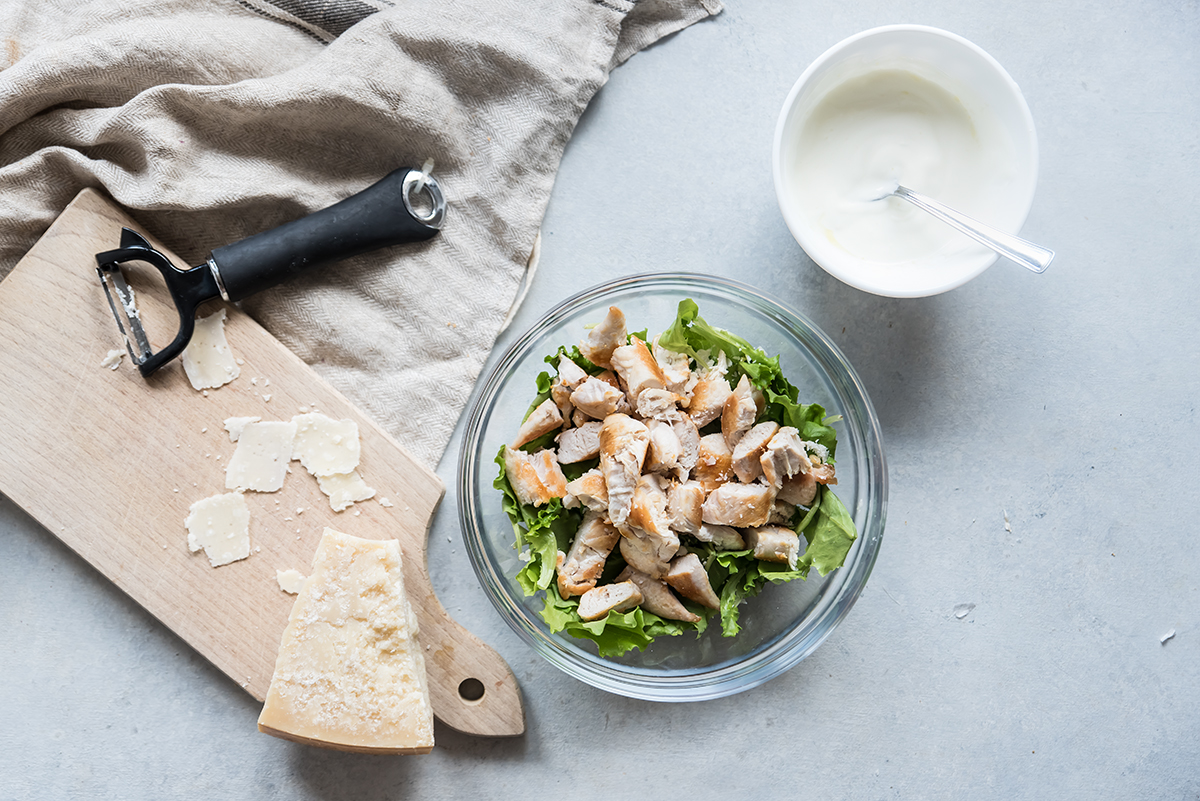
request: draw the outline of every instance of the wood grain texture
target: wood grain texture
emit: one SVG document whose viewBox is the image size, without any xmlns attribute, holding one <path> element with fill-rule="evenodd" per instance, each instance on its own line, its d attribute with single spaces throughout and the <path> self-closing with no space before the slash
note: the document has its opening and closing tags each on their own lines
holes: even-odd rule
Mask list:
<svg viewBox="0 0 1200 801">
<path fill-rule="evenodd" d="M 293 599 L 278 588 L 274 571 L 293 567 L 306 574 L 324 526 L 365 538 L 398 538 L 405 555 L 405 582 L 419 621 L 435 715 L 450 727 L 475 735 L 510 736 L 525 731 L 518 683 L 501 657 L 450 618 L 432 591 L 424 557 L 429 524 L 444 491 L 440 479 L 237 307 L 228 306 L 227 339 L 242 363 L 240 376 L 225 387 L 202 394 L 192 389 L 177 361 L 144 380 L 126 357 L 116 372 L 99 366 L 108 350 L 124 347 L 95 271 L 94 253 L 116 247 L 121 226 L 138 227 L 102 194 L 85 188 L 0 286 L 0 490 L 260 701 L 264 698 Z M 224 491 L 224 469 L 235 447 L 222 425 L 227 416 L 288 420 L 304 406 L 358 422 L 363 449 L 359 471 L 378 496 L 334 513 L 313 478 L 295 461 L 280 492 L 245 494 L 251 513 L 251 556 L 244 560 L 213 569 L 203 553 L 189 553 L 183 521 L 192 502 Z M 131 277 L 143 321 L 156 348 L 173 336 L 179 323 L 161 282 L 142 281 Z M 474 678 L 484 684 L 484 697 L 469 702 L 458 693 L 461 682 Z"/>
</svg>

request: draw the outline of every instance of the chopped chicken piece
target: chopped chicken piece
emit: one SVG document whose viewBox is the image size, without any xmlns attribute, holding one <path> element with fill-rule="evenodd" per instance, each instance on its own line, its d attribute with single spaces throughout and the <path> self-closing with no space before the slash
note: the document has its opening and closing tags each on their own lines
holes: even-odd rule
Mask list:
<svg viewBox="0 0 1200 801">
<path fill-rule="evenodd" d="M 690 481 L 672 487 L 668 493 L 668 514 L 670 518 L 670 527 L 677 532 L 695 534 L 700 530 L 702 523 L 702 509 L 706 494 L 702 485 L 694 481 Z"/>
<path fill-rule="evenodd" d="M 589 415 L 577 408 L 575 408 L 572 413 L 571 422 L 577 427 L 581 426 L 592 419 Z"/>
<path fill-rule="evenodd" d="M 565 430 L 555 438 L 558 445 L 558 461 L 562 464 L 570 464 L 596 457 L 600 449 L 599 434 L 602 424 L 599 420 L 585 423 L 579 427 Z"/>
<path fill-rule="evenodd" d="M 670 390 L 649 388 L 642 391 L 638 397 L 636 409 L 639 416 L 645 419 L 654 419 L 666 422 L 671 422 L 682 418 L 682 414 L 679 410 L 677 404 L 681 400 L 680 396 Z"/>
<path fill-rule="evenodd" d="M 600 469 L 604 477 L 608 495 L 608 511 L 611 522 L 619 527 L 624 524 L 629 514 L 635 487 L 641 472 L 649 442 L 649 433 L 645 425 L 623 414 L 613 414 L 606 418 L 600 430 Z"/>
<path fill-rule="evenodd" d="M 697 462 L 691 476 L 704 486 L 705 490 L 710 492 L 733 479 L 732 462 L 732 453 L 722 434 L 717 433 L 700 437 Z"/>
<path fill-rule="evenodd" d="M 721 414 L 721 429 L 728 445 L 733 448 L 741 438 L 753 425 L 759 411 L 753 395 L 753 388 L 747 376 L 743 375 L 738 384 L 726 401 Z"/>
<path fill-rule="evenodd" d="M 611 306 L 604 320 L 590 331 L 586 340 L 580 343 L 580 351 L 585 358 L 600 367 L 607 369 L 611 367 L 611 357 L 614 350 L 619 347 L 625 345 L 627 337 L 625 316 L 617 306 Z"/>
<path fill-rule="evenodd" d="M 795 569 L 799 552 L 799 537 L 793 530 L 780 526 L 749 527 L 744 536 L 747 546 L 753 549 L 753 556 L 758 560 L 787 564 L 790 569 Z"/>
<path fill-rule="evenodd" d="M 571 389 L 556 379 L 551 386 L 550 395 L 564 421 L 563 426 L 568 428 L 571 424 L 571 417 L 575 410 L 573 405 L 570 400 Z"/>
<path fill-rule="evenodd" d="M 741 550 L 746 547 L 742 535 L 733 527 L 721 525 L 702 524 L 699 531 L 693 534 L 698 541 L 712 543 L 718 550 Z"/>
<path fill-rule="evenodd" d="M 679 460 L 679 466 L 685 474 L 680 477 L 685 480 L 686 474 L 694 470 L 698 462 L 700 449 L 700 437 L 694 422 L 686 416 L 672 423 L 673 430 L 680 443 L 681 450 Z"/>
<path fill-rule="evenodd" d="M 624 345 L 613 351 L 611 358 L 612 367 L 624 384 L 629 402 L 633 408 L 637 408 L 638 398 L 645 389 L 665 389 L 665 379 L 661 370 L 643 341 L 634 337 L 629 345 Z"/>
<path fill-rule="evenodd" d="M 610 370 L 605 370 L 593 376 L 623 393 L 625 392 L 616 374 Z"/>
<path fill-rule="evenodd" d="M 518 448 L 557 428 L 561 427 L 563 423 L 562 415 L 553 399 L 548 398 L 532 411 L 520 427 L 516 437 L 511 444 L 511 448 Z"/>
<path fill-rule="evenodd" d="M 796 506 L 777 497 L 772 507 L 768 523 L 789 526 L 796 512 Z"/>
<path fill-rule="evenodd" d="M 652 353 L 664 377 L 664 384 L 667 389 L 677 394 L 683 394 L 687 384 L 692 377 L 689 358 L 687 354 L 670 350 L 659 345 L 658 337 L 655 337 L 651 348 Z"/>
<path fill-rule="evenodd" d="M 604 568 L 605 562 L 620 537 L 619 532 L 599 513 L 589 510 L 575 536 L 569 553 L 564 556 L 560 550 L 559 555 L 557 584 L 560 594 L 564 599 L 574 595 L 581 595 L 594 587 Z"/>
<path fill-rule="evenodd" d="M 815 499 L 818 487 L 815 478 L 811 471 L 807 473 L 802 473 L 783 480 L 776 499 L 799 506 L 809 507 Z"/>
<path fill-rule="evenodd" d="M 644 467 L 645 471 L 654 473 L 669 474 L 677 474 L 679 470 L 679 460 L 682 450 L 682 446 L 673 428 L 670 424 L 654 420 L 647 420 L 646 425 L 649 432 L 650 440 Z"/>
<path fill-rule="evenodd" d="M 670 519 L 667 513 L 668 498 L 661 477 L 648 473 L 638 479 L 624 528 L 619 527 L 623 536 L 621 551 L 627 562 L 643 572 L 659 578 L 665 573 L 671 558 L 677 553 L 679 546 L 678 536 L 670 527 Z"/>
<path fill-rule="evenodd" d="M 812 463 L 811 474 L 817 483 L 829 485 L 836 485 L 835 469 L 832 464 L 822 463 L 815 455 L 812 457 Z"/>
<path fill-rule="evenodd" d="M 664 618 L 694 623 L 702 619 L 688 610 L 671 591 L 666 582 L 628 566 L 617 577 L 617 581 L 632 581 L 639 589 L 643 597 L 640 606 L 647 611 Z"/>
<path fill-rule="evenodd" d="M 591 510 L 608 513 L 608 495 L 604 478 L 599 469 L 592 469 L 567 484 L 567 492 L 563 499 L 563 503 L 566 508 L 577 508 L 583 506 Z"/>
<path fill-rule="evenodd" d="M 624 399 L 624 394 L 617 388 L 596 377 L 589 377 L 571 393 L 570 400 L 573 405 L 594 419 L 602 420 L 617 411 L 620 401 Z"/>
<path fill-rule="evenodd" d="M 667 584 L 685 597 L 708 608 L 719 609 L 721 603 L 712 588 L 707 574 L 698 556 L 693 553 L 675 557 L 665 578 Z"/>
<path fill-rule="evenodd" d="M 693 389 L 688 411 L 689 415 L 697 426 L 701 428 L 717 419 L 721 416 L 725 403 L 732 393 L 732 389 L 723 374 L 710 373 L 698 381 Z"/>
<path fill-rule="evenodd" d="M 739 441 L 733 450 L 732 462 L 733 470 L 741 482 L 748 483 L 753 481 L 762 473 L 761 458 L 769 443 L 779 430 L 779 425 L 771 420 L 753 426 Z"/>
<path fill-rule="evenodd" d="M 606 616 L 610 611 L 623 612 L 635 608 L 643 599 L 642 593 L 631 580 L 593 588 L 582 595 L 578 608 L 579 617 L 586 621 L 595 620 Z"/>
<path fill-rule="evenodd" d="M 781 488 L 784 480 L 809 471 L 811 463 L 795 427 L 786 426 L 779 429 L 767 445 L 760 459 L 761 470 L 766 482 L 777 489 Z"/>
<path fill-rule="evenodd" d="M 577 364 L 570 358 L 564 355 L 560 358 L 557 370 L 559 381 L 568 389 L 573 390 L 581 384 L 588 378 L 588 374 Z"/>
<path fill-rule="evenodd" d="M 510 447 L 505 447 L 503 456 L 506 476 L 520 503 L 539 506 L 556 497 L 562 497 L 566 491 L 566 480 L 554 458 L 554 451 L 544 449 L 532 454 Z"/>
<path fill-rule="evenodd" d="M 743 527 L 763 526 L 768 522 L 775 495 L 773 488 L 760 484 L 750 484 L 726 483 L 711 492 L 703 505 L 702 519 L 705 523 Z"/>
</svg>

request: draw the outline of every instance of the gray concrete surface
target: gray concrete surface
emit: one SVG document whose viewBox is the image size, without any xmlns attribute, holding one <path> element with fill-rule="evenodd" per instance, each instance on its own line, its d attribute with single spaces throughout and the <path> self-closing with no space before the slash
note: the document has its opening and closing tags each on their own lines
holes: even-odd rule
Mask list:
<svg viewBox="0 0 1200 801">
<path fill-rule="evenodd" d="M 1197 547 L 1200 359 L 1197 180 L 1200 176 L 1200 5 L 1187 2 L 1042 3 L 862 2 L 731 0 L 725 13 L 634 57 L 596 98 L 568 149 L 545 223 L 542 268 L 505 344 L 549 307 L 583 286 L 637 271 L 687 269 L 735 278 L 768 288 L 828 331 L 861 373 L 880 415 L 891 469 L 889 523 L 875 572 L 856 608 L 820 649 L 791 672 L 751 692 L 701 705 L 659 705 L 612 697 L 574 681 L 542 662 L 505 627 L 478 588 L 458 535 L 453 488 L 435 520 L 429 569 L 449 611 L 506 657 L 524 687 L 529 732 L 514 740 L 480 740 L 439 727 L 436 752 L 421 758 L 372 758 L 309 749 L 257 734 L 252 700 L 9 501 L 0 497 L 0 799 L 236 799 L 665 798 L 1200 799 L 1200 551 Z M 824 48 L 861 29 L 892 22 L 921 22 L 958 32 L 989 50 L 1022 85 L 1038 127 L 1042 154 L 1039 194 L 1023 234 L 1058 250 L 1058 261 L 1040 278 L 1002 262 L 965 287 L 935 298 L 899 301 L 865 295 L 830 278 L 807 259 L 780 221 L 771 187 L 769 145 L 778 108 L 795 78 Z M 452 489 L 457 436 L 438 469 Z M 955 605 L 975 605 L 959 620 Z"/>
</svg>

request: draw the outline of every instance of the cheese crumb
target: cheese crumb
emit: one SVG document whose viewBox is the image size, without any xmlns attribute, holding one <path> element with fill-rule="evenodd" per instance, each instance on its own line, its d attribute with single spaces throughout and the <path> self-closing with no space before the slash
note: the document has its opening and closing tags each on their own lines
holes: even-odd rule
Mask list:
<svg viewBox="0 0 1200 801">
<path fill-rule="evenodd" d="M 270 394 L 264 394 L 263 393 L 262 398 L 264 402 L 269 402 L 271 399 L 272 395 Z"/>
<path fill-rule="evenodd" d="M 184 524 L 188 532 L 188 543 L 190 551 L 195 552 L 203 548 L 212 566 L 216 567 L 246 558 L 250 554 L 249 531 L 249 511 L 243 495 L 237 492 L 212 496 L 193 503 Z"/>
<path fill-rule="evenodd" d="M 381 497 L 377 500 L 379 504 L 384 507 L 389 508 L 393 507 L 395 505 L 386 497 Z"/>
<path fill-rule="evenodd" d="M 125 356 L 126 351 L 116 349 L 108 351 L 104 359 L 100 362 L 100 366 L 108 368 L 115 371 L 121 366 L 121 359 Z"/>
<path fill-rule="evenodd" d="M 293 423 L 272 421 L 248 423 L 242 430 L 237 447 L 226 469 L 226 488 L 233 489 L 272 492 L 282 487 L 291 456 L 296 427 Z"/>
<path fill-rule="evenodd" d="M 277 583 L 282 591 L 294 595 L 299 593 L 302 588 L 306 577 L 295 569 L 281 570 L 276 569 L 276 575 Z"/>
<path fill-rule="evenodd" d="M 1175 637 L 1176 632 L 1174 628 L 1170 630 L 1160 638 L 1160 643 L 1165 644 L 1169 640 Z"/>
<path fill-rule="evenodd" d="M 207 317 L 197 319 L 192 337 L 181 358 L 186 375 L 194 388 L 207 394 L 206 390 L 218 388 L 234 380 L 240 372 L 228 345 L 224 331 L 226 316 L 225 308 Z"/>
</svg>

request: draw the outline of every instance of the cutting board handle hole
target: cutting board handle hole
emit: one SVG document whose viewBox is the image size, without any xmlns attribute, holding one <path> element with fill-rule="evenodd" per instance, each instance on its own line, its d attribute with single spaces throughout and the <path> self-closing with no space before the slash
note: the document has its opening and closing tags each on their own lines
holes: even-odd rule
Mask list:
<svg viewBox="0 0 1200 801">
<path fill-rule="evenodd" d="M 466 702 L 470 704 L 477 704 L 481 702 L 485 693 L 485 688 L 482 682 L 475 678 L 469 678 L 462 681 L 458 687 L 458 691 L 461 698 Z"/>
</svg>

